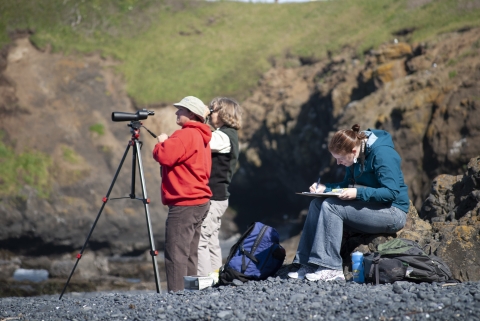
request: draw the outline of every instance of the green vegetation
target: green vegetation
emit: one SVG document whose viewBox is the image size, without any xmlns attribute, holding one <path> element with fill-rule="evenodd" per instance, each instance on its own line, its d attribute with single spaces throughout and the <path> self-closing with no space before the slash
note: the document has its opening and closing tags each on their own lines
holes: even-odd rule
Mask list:
<svg viewBox="0 0 480 321">
<path fill-rule="evenodd" d="M 51 165 L 51 158 L 44 154 L 37 152 L 29 151 L 16 155 L 12 149 L 6 146 L 0 140 L 0 197 L 17 195 L 20 190 L 24 185 L 28 185 L 36 189 L 40 197 L 47 198 L 51 191 L 49 169 Z"/>
<path fill-rule="evenodd" d="M 10 41 L 7 34 L 17 29 L 34 31 L 32 38 L 38 47 L 52 46 L 53 50 L 70 54 L 76 52 L 100 52 L 103 57 L 112 57 L 122 62 L 117 68 L 126 80 L 128 93 L 140 104 L 160 102 L 174 102 L 187 95 L 195 95 L 206 101 L 217 95 L 230 95 L 242 100 L 257 83 L 260 75 L 270 68 L 272 61 L 285 59 L 287 55 L 314 58 L 324 57 L 328 51 L 335 53 L 345 46 L 354 47 L 361 58 L 364 51 L 377 46 L 381 43 L 394 40 L 393 33 L 406 28 L 416 28 L 410 41 L 422 41 L 440 33 L 456 30 L 466 26 L 474 27 L 480 25 L 480 8 L 471 5 L 472 0 L 439 0 L 433 1 L 389 0 L 375 1 L 345 0 L 282 4 L 192 1 L 181 0 L 1 0 L 0 5 L 0 46 Z"/>
<path fill-rule="evenodd" d="M 457 76 L 457 71 L 453 70 L 454 71 L 450 71 L 448 75 L 450 79 L 451 79 Z"/>
<path fill-rule="evenodd" d="M 447 63 L 446 65 L 450 67 L 451 66 L 453 66 L 457 64 L 457 60 L 453 59 L 450 59 Z"/>
<path fill-rule="evenodd" d="M 76 164 L 79 163 L 80 159 L 77 153 L 72 149 L 68 147 L 64 146 L 62 148 L 63 159 L 67 162 L 72 164 Z"/>
<path fill-rule="evenodd" d="M 98 124 L 91 125 L 89 128 L 90 131 L 93 132 L 94 132 L 101 136 L 104 135 L 105 131 L 103 124 L 97 123 Z"/>
</svg>

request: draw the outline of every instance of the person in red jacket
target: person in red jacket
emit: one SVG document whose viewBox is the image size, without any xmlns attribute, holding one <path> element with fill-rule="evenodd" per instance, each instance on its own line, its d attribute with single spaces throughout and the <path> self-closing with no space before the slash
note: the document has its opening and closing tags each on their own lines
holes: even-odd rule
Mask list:
<svg viewBox="0 0 480 321">
<path fill-rule="evenodd" d="M 198 262 L 198 246 L 201 230 L 201 225 L 208 212 L 212 193 L 208 185 L 211 169 L 211 150 L 209 144 L 212 134 L 209 126 L 204 124 L 206 107 L 200 99 L 192 96 L 187 96 L 173 106 L 178 107 L 176 123 L 183 128 L 174 132 L 170 137 L 165 132 L 157 137 L 158 142 L 153 151 L 153 158 L 161 164 L 162 172 L 161 193 L 162 203 L 169 208 L 166 224 L 165 241 L 165 261 L 168 291 L 179 291 L 184 289 L 184 282 L 183 277 L 189 275 L 196 275 Z"/>
</svg>

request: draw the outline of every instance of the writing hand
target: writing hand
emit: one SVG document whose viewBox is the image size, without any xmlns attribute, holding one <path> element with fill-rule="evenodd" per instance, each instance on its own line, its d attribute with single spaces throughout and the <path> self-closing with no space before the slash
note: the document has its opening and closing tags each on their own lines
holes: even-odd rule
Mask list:
<svg viewBox="0 0 480 321">
<path fill-rule="evenodd" d="M 326 188 L 326 186 L 322 184 L 314 183 L 309 187 L 309 191 L 312 193 L 322 193 Z"/>
<path fill-rule="evenodd" d="M 357 189 L 355 188 L 344 188 L 341 193 L 342 194 L 338 195 L 338 198 L 345 200 L 351 200 L 356 199 L 357 191 Z"/>
</svg>

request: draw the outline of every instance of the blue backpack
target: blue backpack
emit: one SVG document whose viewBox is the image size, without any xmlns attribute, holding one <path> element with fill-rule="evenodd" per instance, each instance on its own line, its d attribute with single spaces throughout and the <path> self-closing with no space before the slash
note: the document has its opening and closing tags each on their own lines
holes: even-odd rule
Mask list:
<svg viewBox="0 0 480 321">
<path fill-rule="evenodd" d="M 251 280 L 264 280 L 273 275 L 279 270 L 283 263 L 286 255 L 285 249 L 279 243 L 279 234 L 274 228 L 259 222 L 256 222 L 251 224 L 247 230 L 232 247 L 225 263 L 222 267 L 219 274 L 219 285 L 231 285 L 235 279 L 244 282 Z"/>
</svg>

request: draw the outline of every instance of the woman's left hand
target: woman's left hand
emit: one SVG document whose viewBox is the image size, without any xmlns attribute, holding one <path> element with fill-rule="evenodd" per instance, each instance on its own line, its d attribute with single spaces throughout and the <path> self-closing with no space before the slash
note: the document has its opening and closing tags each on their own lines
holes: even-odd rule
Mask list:
<svg viewBox="0 0 480 321">
<path fill-rule="evenodd" d="M 357 189 L 355 188 L 344 188 L 341 194 L 337 196 L 339 197 L 338 198 L 345 200 L 351 200 L 356 199 L 357 191 Z"/>
</svg>

